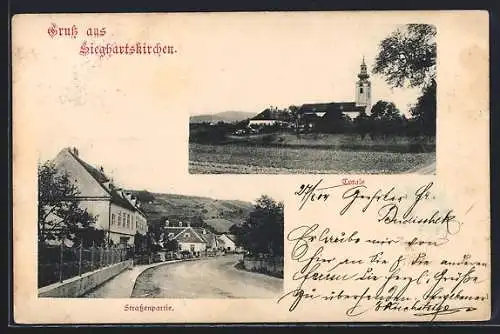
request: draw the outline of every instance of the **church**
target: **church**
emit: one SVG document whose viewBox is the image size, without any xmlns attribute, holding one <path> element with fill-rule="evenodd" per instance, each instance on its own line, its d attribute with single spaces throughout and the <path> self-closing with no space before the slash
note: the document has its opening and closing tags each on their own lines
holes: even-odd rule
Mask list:
<svg viewBox="0 0 500 334">
<path fill-rule="evenodd" d="M 355 102 L 334 102 L 307 104 L 302 105 L 298 111 L 298 123 L 301 128 L 310 128 L 326 126 L 339 123 L 343 116 L 347 116 L 354 120 L 360 113 L 364 112 L 369 115 L 371 107 L 371 83 L 364 58 L 363 58 L 358 76 L 358 79 L 355 84 Z"/>
<path fill-rule="evenodd" d="M 371 107 L 371 84 L 367 70 L 367 66 L 363 57 L 358 78 L 355 84 L 355 102 L 330 102 L 322 103 L 304 104 L 298 108 L 296 122 L 295 126 L 307 130 L 315 129 L 329 131 L 334 130 L 342 125 L 342 118 L 346 116 L 354 120 L 362 111 L 369 116 Z M 268 108 L 249 120 L 248 127 L 257 127 L 277 125 L 285 126 L 294 122 L 290 118 L 290 114 L 276 108 Z"/>
</svg>

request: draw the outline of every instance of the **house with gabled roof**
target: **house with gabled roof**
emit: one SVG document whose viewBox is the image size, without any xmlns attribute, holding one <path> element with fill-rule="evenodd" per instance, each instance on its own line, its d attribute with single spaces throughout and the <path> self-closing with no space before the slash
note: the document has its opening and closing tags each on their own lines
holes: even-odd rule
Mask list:
<svg viewBox="0 0 500 334">
<path fill-rule="evenodd" d="M 189 251 L 196 255 L 206 252 L 215 252 L 218 248 L 218 242 L 217 235 L 206 229 L 201 227 L 193 227 L 188 223 L 179 222 L 173 225 L 166 221 L 163 231 L 163 244 L 169 240 L 175 240 L 178 242 L 180 251 Z"/>
<path fill-rule="evenodd" d="M 200 227 L 195 227 L 194 230 L 205 242 L 206 244 L 206 250 L 209 251 L 216 251 L 218 248 L 217 234 L 215 234 L 212 232 L 204 228 Z"/>
<path fill-rule="evenodd" d="M 223 234 L 218 236 L 218 245 L 219 249 L 225 251 L 229 252 L 233 252 L 236 251 L 237 247 L 236 242 L 236 238 L 234 235 L 228 234 Z"/>
<path fill-rule="evenodd" d="M 196 230 L 189 225 L 189 223 L 185 224 L 183 222 L 179 222 L 176 226 L 170 226 L 166 224 L 165 229 L 164 227 L 165 240 L 176 240 L 178 243 L 180 251 L 188 251 L 195 255 L 199 255 L 207 250 L 207 243 L 205 239 L 200 236 Z"/>
<path fill-rule="evenodd" d="M 71 182 L 78 188 L 79 194 L 75 197 L 79 202 L 81 207 L 87 209 L 88 212 L 96 217 L 96 227 L 102 229 L 106 232 L 106 241 L 110 244 L 114 244 L 133 245 L 136 232 L 144 235 L 148 232 L 147 218 L 136 198 L 126 191 L 116 186 L 108 176 L 104 172 L 103 167 L 97 168 L 86 162 L 79 155 L 77 148 L 65 148 L 54 158 L 53 162 L 57 170 L 67 173 Z"/>
<path fill-rule="evenodd" d="M 255 127 L 266 126 L 281 125 L 281 126 L 289 124 L 291 120 L 290 114 L 284 111 L 272 107 L 266 109 L 255 116 L 249 120 L 248 127 Z"/>
</svg>

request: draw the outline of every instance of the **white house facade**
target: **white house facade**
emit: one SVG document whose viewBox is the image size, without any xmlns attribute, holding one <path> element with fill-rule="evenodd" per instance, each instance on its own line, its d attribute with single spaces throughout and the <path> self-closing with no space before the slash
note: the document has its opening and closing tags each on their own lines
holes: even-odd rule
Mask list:
<svg viewBox="0 0 500 334">
<path fill-rule="evenodd" d="M 223 234 L 218 237 L 218 241 L 219 249 L 227 251 L 232 252 L 236 251 L 237 245 L 236 247 L 235 239 L 232 235 Z"/>
<path fill-rule="evenodd" d="M 134 237 L 137 232 L 145 235 L 148 229 L 147 222 L 147 218 L 140 208 L 140 205 L 133 196 L 116 187 L 104 173 L 103 169 L 94 167 L 82 160 L 79 156 L 78 150 L 74 148 L 65 148 L 57 155 L 53 161 L 57 169 L 61 171 L 67 172 L 72 183 L 77 186 L 80 193 L 76 197 L 79 201 L 81 207 L 85 209 L 96 218 L 96 227 L 106 231 L 106 242 L 114 244 L 125 244 L 132 245 L 134 242 Z"/>
</svg>

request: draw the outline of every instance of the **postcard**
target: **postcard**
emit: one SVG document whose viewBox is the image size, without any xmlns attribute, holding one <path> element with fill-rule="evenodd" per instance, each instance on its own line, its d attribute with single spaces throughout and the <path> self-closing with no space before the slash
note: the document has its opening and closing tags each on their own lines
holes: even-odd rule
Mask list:
<svg viewBox="0 0 500 334">
<path fill-rule="evenodd" d="M 133 13 L 127 14 L 19 14 L 12 19 L 13 247 L 14 320 L 20 324 L 213 323 L 396 322 L 479 321 L 491 319 L 491 292 L 489 164 L 489 52 L 488 15 L 486 11 Z"/>
</svg>

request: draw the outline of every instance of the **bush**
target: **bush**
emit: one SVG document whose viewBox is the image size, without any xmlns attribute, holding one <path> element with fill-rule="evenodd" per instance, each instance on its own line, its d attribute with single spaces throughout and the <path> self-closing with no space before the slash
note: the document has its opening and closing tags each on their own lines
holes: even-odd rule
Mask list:
<svg viewBox="0 0 500 334">
<path fill-rule="evenodd" d="M 140 190 L 142 191 L 138 191 L 134 194 L 136 198 L 139 202 L 146 202 L 154 201 L 155 199 L 154 195 L 146 190 Z"/>
<path fill-rule="evenodd" d="M 224 141 L 228 135 L 236 130 L 236 125 L 227 123 L 220 123 L 214 125 L 206 124 L 190 124 L 190 128 L 189 141 L 192 142 L 204 144 L 219 143 Z"/>
</svg>

